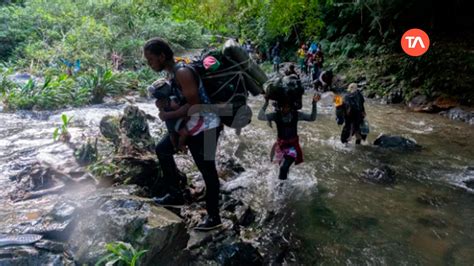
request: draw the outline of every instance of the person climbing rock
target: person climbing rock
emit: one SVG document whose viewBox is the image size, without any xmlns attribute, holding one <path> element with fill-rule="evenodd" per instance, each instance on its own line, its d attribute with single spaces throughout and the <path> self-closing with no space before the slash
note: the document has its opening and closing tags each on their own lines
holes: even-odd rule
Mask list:
<svg viewBox="0 0 474 266">
<path fill-rule="evenodd" d="M 312 106 L 312 110 L 311 114 L 304 113 L 292 108 L 293 104 L 287 100 L 283 99 L 276 102 L 276 112 L 266 113 L 266 110 L 269 104 L 269 100 L 268 96 L 258 115 L 258 120 L 267 121 L 271 124 L 272 120 L 277 125 L 277 140 L 272 148 L 271 156 L 271 160 L 277 162 L 280 166 L 279 179 L 283 180 L 287 179 L 290 166 L 294 163 L 297 165 L 303 161 L 303 154 L 299 142 L 297 127 L 298 121 L 315 121 L 317 114 L 317 103 L 320 99 L 320 94 L 313 95 Z M 283 90 L 286 85 L 283 81 Z"/>
<path fill-rule="evenodd" d="M 366 116 L 364 104 L 365 100 L 362 94 L 358 88 L 357 84 L 351 83 L 348 87 L 348 93 L 342 98 L 342 102 L 340 104 L 336 104 L 336 111 L 337 123 L 340 125 L 344 124 L 341 134 L 341 143 L 348 143 L 351 137 L 355 135 L 356 137 L 356 144 L 361 144 L 361 141 L 366 139 L 367 135 L 361 134 L 361 125 L 363 124 L 365 116 Z"/>
<path fill-rule="evenodd" d="M 160 110 L 159 117 L 164 121 L 181 118 L 190 121 L 195 117 L 202 117 L 204 121 L 194 134 L 190 134 L 186 142 L 196 165 L 203 177 L 206 187 L 206 201 L 207 217 L 194 229 L 201 230 L 210 230 L 220 226 L 221 222 L 218 206 L 219 194 L 219 181 L 215 163 L 215 156 L 218 137 L 222 129 L 219 118 L 215 113 L 200 111 L 199 105 L 210 103 L 204 89 L 198 81 L 192 69 L 183 65 L 176 65 L 174 58 L 174 53 L 167 42 L 159 38 L 154 38 L 147 41 L 144 47 L 144 55 L 149 66 L 156 72 L 165 71 L 169 82 L 180 99 L 181 106 L 177 110 L 169 111 Z M 165 206 L 178 206 L 184 204 L 183 192 L 180 188 L 179 181 L 179 173 L 173 156 L 176 151 L 169 134 L 166 134 L 156 146 L 156 151 L 168 192 L 165 196 L 153 199 L 157 204 Z"/>
</svg>

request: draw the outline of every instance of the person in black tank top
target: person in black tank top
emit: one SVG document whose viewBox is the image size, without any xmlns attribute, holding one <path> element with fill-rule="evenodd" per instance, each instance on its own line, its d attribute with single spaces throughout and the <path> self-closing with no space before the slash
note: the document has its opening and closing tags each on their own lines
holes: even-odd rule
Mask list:
<svg viewBox="0 0 474 266">
<path fill-rule="evenodd" d="M 279 179 L 283 180 L 287 179 L 290 166 L 294 163 L 296 165 L 303 162 L 303 154 L 299 142 L 297 127 L 298 121 L 315 121 L 317 114 L 317 103 L 320 99 L 320 95 L 314 95 L 312 103 L 312 110 L 311 114 L 304 113 L 290 108 L 291 104 L 287 102 L 279 102 L 276 112 L 266 113 L 269 102 L 267 98 L 258 115 L 258 119 L 264 121 L 268 121 L 270 126 L 273 120 L 277 127 L 277 140 L 272 148 L 271 157 L 271 161 L 275 160 L 280 166 Z"/>
</svg>

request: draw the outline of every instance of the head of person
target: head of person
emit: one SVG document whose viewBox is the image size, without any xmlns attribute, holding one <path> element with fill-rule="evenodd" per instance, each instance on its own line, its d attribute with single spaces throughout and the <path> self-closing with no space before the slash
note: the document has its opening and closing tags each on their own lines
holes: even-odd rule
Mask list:
<svg viewBox="0 0 474 266">
<path fill-rule="evenodd" d="M 350 85 L 349 83 L 348 90 L 347 88 L 348 92 L 353 93 L 357 91 L 358 91 L 358 85 L 355 83 L 351 83 Z"/>
<path fill-rule="evenodd" d="M 154 71 L 159 72 L 163 71 L 169 62 L 174 62 L 174 54 L 171 48 L 168 43 L 164 40 L 160 38 L 154 38 L 147 41 L 144 46 L 143 51 L 144 49 L 144 56 L 146 59 L 148 64 Z"/>
<path fill-rule="evenodd" d="M 283 102 L 279 102 L 278 105 L 278 109 L 281 113 L 285 115 L 286 114 L 290 113 L 291 111 L 291 106 L 289 102 L 285 101 Z"/>
</svg>

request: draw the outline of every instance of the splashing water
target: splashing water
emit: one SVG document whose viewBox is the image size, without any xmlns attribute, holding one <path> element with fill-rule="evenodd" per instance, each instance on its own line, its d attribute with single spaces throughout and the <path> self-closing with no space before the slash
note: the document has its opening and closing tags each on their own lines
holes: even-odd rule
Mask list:
<svg viewBox="0 0 474 266">
<path fill-rule="evenodd" d="M 367 144 L 357 147 L 352 144 L 344 145 L 339 142 L 340 127 L 336 124 L 330 96 L 323 94 L 323 100 L 318 106 L 318 119 L 314 122 L 299 122 L 300 141 L 305 155 L 305 163 L 291 167 L 288 180 L 278 181 L 278 166 L 270 162 L 269 152 L 276 138 L 276 129 L 268 127 L 267 122 L 257 121 L 256 114 L 263 103 L 263 98 L 253 98 L 250 102 L 255 115 L 252 124 L 243 129 L 238 138 L 232 130 L 226 129 L 220 139 L 217 160 L 221 162 L 233 157 L 247 170 L 223 184 L 222 190 L 241 191 L 242 200 L 257 207 L 277 211 L 281 209 L 291 210 L 294 214 L 291 219 L 293 232 L 301 242 L 301 251 L 296 254 L 301 263 L 315 264 L 472 264 L 474 260 L 474 217 L 473 196 L 463 181 L 471 177 L 465 167 L 474 166 L 474 132 L 472 126 L 458 122 L 450 121 L 440 116 L 408 112 L 401 107 L 368 103 L 366 107 L 371 128 L 369 141 L 373 141 L 381 132 L 414 138 L 424 148 L 418 152 L 401 152 L 380 149 Z M 23 112 L 14 114 L 0 113 L 0 184 L 5 189 L 0 192 L 0 217 L 9 217 L 1 222 L 24 221 L 52 209 L 55 199 L 54 195 L 24 202 L 11 203 L 6 196 L 12 184 L 8 177 L 39 157 L 44 160 L 57 161 L 67 160 L 72 156 L 62 144 L 54 143 L 52 139 L 52 131 L 58 124 L 61 112 Z M 106 114 L 120 114 L 126 105 L 118 104 L 65 110 L 66 115 L 74 117 L 70 130 L 73 141 L 99 135 L 98 121 Z M 362 182 L 358 176 L 366 169 L 382 166 L 387 165 L 396 171 L 397 182 L 390 187 Z M 199 176 L 189 156 L 180 155 L 176 157 L 178 165 L 190 175 Z M 150 123 L 151 133 L 157 139 L 163 132 L 163 124 L 159 120 Z M 151 115 L 158 116 L 154 103 L 137 103 L 138 107 Z M 308 96 L 304 111 L 309 112 L 310 100 Z"/>
</svg>

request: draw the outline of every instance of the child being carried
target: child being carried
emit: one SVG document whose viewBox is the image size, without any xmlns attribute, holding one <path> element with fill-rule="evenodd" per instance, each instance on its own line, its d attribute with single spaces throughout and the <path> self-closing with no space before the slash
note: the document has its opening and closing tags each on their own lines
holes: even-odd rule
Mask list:
<svg viewBox="0 0 474 266">
<path fill-rule="evenodd" d="M 157 108 L 161 111 L 167 112 L 176 110 L 180 108 L 181 104 L 180 99 L 176 96 L 168 82 L 164 79 L 159 79 L 152 84 L 148 89 L 149 93 L 156 99 L 155 104 Z M 171 119 L 164 121 L 166 125 L 172 143 L 176 150 L 186 152 L 186 141 L 188 136 L 190 135 L 188 129 L 187 131 L 186 122 L 183 118 L 178 119 Z"/>
</svg>

